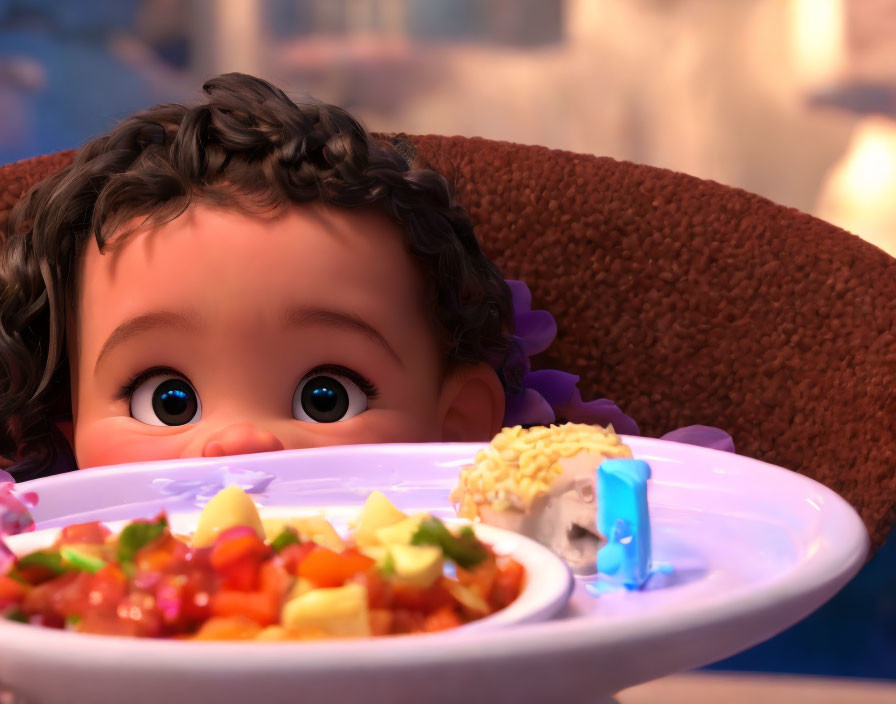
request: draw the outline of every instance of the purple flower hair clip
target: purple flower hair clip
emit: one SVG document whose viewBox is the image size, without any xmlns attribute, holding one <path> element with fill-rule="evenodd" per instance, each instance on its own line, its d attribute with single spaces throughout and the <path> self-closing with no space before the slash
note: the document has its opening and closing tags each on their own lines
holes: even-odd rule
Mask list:
<svg viewBox="0 0 896 704">
<path fill-rule="evenodd" d="M 14 481 L 11 475 L 4 470 L 0 470 L 0 574 L 4 574 L 15 560 L 15 556 L 3 541 L 4 537 L 26 532 L 33 531 L 35 527 L 34 521 L 28 509 L 37 505 L 38 497 L 35 491 L 22 493 L 14 490 Z"/>
<path fill-rule="evenodd" d="M 532 297 L 527 285 L 523 281 L 507 280 L 513 303 L 515 328 L 514 347 L 502 370 L 508 387 L 504 425 L 547 425 L 561 418 L 573 422 L 605 426 L 612 425 L 615 431 L 624 434 L 639 435 L 638 425 L 610 400 L 600 399 L 584 402 L 578 388 L 579 376 L 558 370 L 531 370 L 530 357 L 547 349 L 557 336 L 557 324 L 549 311 L 531 309 Z"/>
<path fill-rule="evenodd" d="M 639 435 L 640 431 L 635 421 L 622 412 L 615 403 L 605 398 L 584 402 L 578 388 L 579 376 L 558 370 L 531 370 L 530 357 L 547 349 L 557 336 L 557 323 L 549 311 L 531 309 L 532 299 L 528 286 L 522 281 L 506 280 L 511 293 L 514 312 L 515 334 L 512 341 L 513 347 L 501 370 L 507 391 L 504 426 L 525 425 L 546 425 L 561 419 L 571 422 L 604 426 L 611 425 L 618 434 Z M 722 430 L 708 426 L 696 425 L 675 430 L 662 436 L 663 439 L 733 452 L 734 444 L 730 436 Z"/>
</svg>

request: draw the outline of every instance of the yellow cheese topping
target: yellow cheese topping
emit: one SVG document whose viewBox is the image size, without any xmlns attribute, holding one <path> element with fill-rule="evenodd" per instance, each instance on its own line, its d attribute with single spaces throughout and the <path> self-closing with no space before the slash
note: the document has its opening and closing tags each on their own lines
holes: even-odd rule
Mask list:
<svg viewBox="0 0 896 704">
<path fill-rule="evenodd" d="M 528 429 L 517 426 L 505 428 L 475 458 L 475 464 L 461 470 L 458 485 L 451 494 L 451 501 L 457 505 L 458 516 L 470 519 L 477 517 L 479 505 L 489 505 L 497 512 L 510 509 L 528 510 L 538 496 L 548 492 L 553 482 L 563 471 L 560 460 L 574 456 L 582 450 L 601 454 L 605 458 L 628 458 L 632 456 L 630 449 L 623 444 L 610 426 L 605 429 L 599 426 L 569 423 L 562 425 L 539 426 Z"/>
</svg>

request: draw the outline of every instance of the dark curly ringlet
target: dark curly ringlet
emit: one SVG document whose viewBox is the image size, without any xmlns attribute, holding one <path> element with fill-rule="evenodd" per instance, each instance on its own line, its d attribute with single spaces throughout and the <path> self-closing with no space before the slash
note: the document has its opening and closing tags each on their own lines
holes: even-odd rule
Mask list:
<svg viewBox="0 0 896 704">
<path fill-rule="evenodd" d="M 33 187 L 11 212 L 0 262 L 0 420 L 0 454 L 21 460 L 14 471 L 20 480 L 47 474 L 56 459 L 55 421 L 71 417 L 70 383 L 65 336 L 66 310 L 75 310 L 77 271 L 89 237 L 93 236 L 102 252 L 111 233 L 120 232 L 112 247 L 129 234 L 124 228 L 135 221 L 151 227 L 167 223 L 196 202 L 260 213 L 288 204 L 320 200 L 328 204 L 350 208 L 376 204 L 401 226 L 407 249 L 425 277 L 429 306 L 444 349 L 446 368 L 485 361 L 500 369 L 512 346 L 512 307 L 509 291 L 497 267 L 481 251 L 468 216 L 457 203 L 448 182 L 434 171 L 412 168 L 388 143 L 376 140 L 344 109 L 310 100 L 296 103 L 269 82 L 234 72 L 208 81 L 203 87 L 208 98 L 195 106 L 161 105 L 136 114 L 79 150 L 70 166 Z"/>
</svg>

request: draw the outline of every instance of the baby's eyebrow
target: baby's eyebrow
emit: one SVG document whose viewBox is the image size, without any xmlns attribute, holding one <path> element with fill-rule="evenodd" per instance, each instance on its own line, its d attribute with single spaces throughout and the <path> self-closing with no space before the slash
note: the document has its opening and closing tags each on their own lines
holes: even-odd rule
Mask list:
<svg viewBox="0 0 896 704">
<path fill-rule="evenodd" d="M 291 327 L 298 327 L 313 323 L 319 323 L 337 328 L 353 330 L 361 333 L 384 348 L 402 368 L 404 363 L 383 334 L 378 331 L 375 327 L 358 316 L 350 313 L 339 311 L 306 307 L 293 307 L 286 310 L 284 317 L 285 323 Z"/>
<path fill-rule="evenodd" d="M 95 374 L 102 360 L 116 347 L 135 335 L 148 331 L 160 328 L 174 328 L 189 331 L 198 330 L 202 324 L 202 317 L 196 310 L 187 308 L 180 311 L 154 311 L 135 316 L 123 322 L 116 327 L 103 344 L 96 361 L 94 370 Z"/>
</svg>

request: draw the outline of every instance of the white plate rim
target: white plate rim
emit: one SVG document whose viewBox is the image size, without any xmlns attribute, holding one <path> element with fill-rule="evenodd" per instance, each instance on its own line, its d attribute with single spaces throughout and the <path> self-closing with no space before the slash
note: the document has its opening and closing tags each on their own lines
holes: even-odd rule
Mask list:
<svg viewBox="0 0 896 704">
<path fill-rule="evenodd" d="M 825 497 L 826 510 L 836 515 L 838 525 L 849 527 L 847 540 L 840 531 L 832 542 L 837 550 L 816 552 L 787 573 L 717 604 L 685 606 L 660 619 L 643 619 L 614 629 L 612 634 L 595 626 L 591 619 L 567 619 L 515 626 L 510 630 L 485 630 L 476 633 L 476 648 L 471 648 L 469 639 L 437 634 L 427 637 L 427 642 L 438 643 L 438 647 L 421 647 L 421 640 L 413 637 L 376 640 L 378 647 L 367 647 L 371 641 L 340 641 L 316 643 L 310 649 L 303 643 L 251 643 L 204 643 L 160 641 L 139 641 L 152 655 L 151 667 L 183 667 L 185 653 L 200 648 L 216 663 L 215 667 L 237 665 L 275 669 L 341 671 L 349 660 L 352 667 L 396 666 L 406 668 L 477 659 L 485 654 L 498 660 L 536 658 L 548 642 L 554 654 L 573 653 L 606 644 L 608 638 L 617 643 L 633 642 L 649 638 L 656 640 L 685 629 L 698 629 L 720 622 L 741 620 L 768 607 L 771 600 L 782 607 L 805 596 L 805 588 L 792 587 L 795 581 L 825 595 L 817 599 L 819 604 L 846 583 L 863 564 L 870 543 L 862 521 L 849 504 L 829 489 L 807 477 L 754 459 L 738 456 L 738 462 L 749 471 L 780 477 L 786 476 Z M 19 629 L 18 636 L 47 637 L 89 639 L 93 654 L 100 658 L 121 658 L 121 642 L 133 643 L 133 639 L 45 631 L 18 624 L 8 624 Z M 677 443 L 645 438 L 625 437 L 637 457 L 663 456 Z M 406 446 L 425 455 L 439 455 L 439 446 Z M 717 451 L 687 446 L 687 452 L 706 457 Z M 396 446 L 368 446 L 367 451 L 389 453 Z M 152 471 L 159 463 L 144 463 L 133 471 Z M 480 444 L 455 445 L 455 450 L 478 449 Z M 291 654 L 296 648 L 303 651 L 297 662 Z M 311 451 L 326 454 L 335 448 L 322 448 Z M 793 621 L 807 614 L 801 612 Z M 197 464 L 209 463 L 198 459 Z"/>
</svg>

